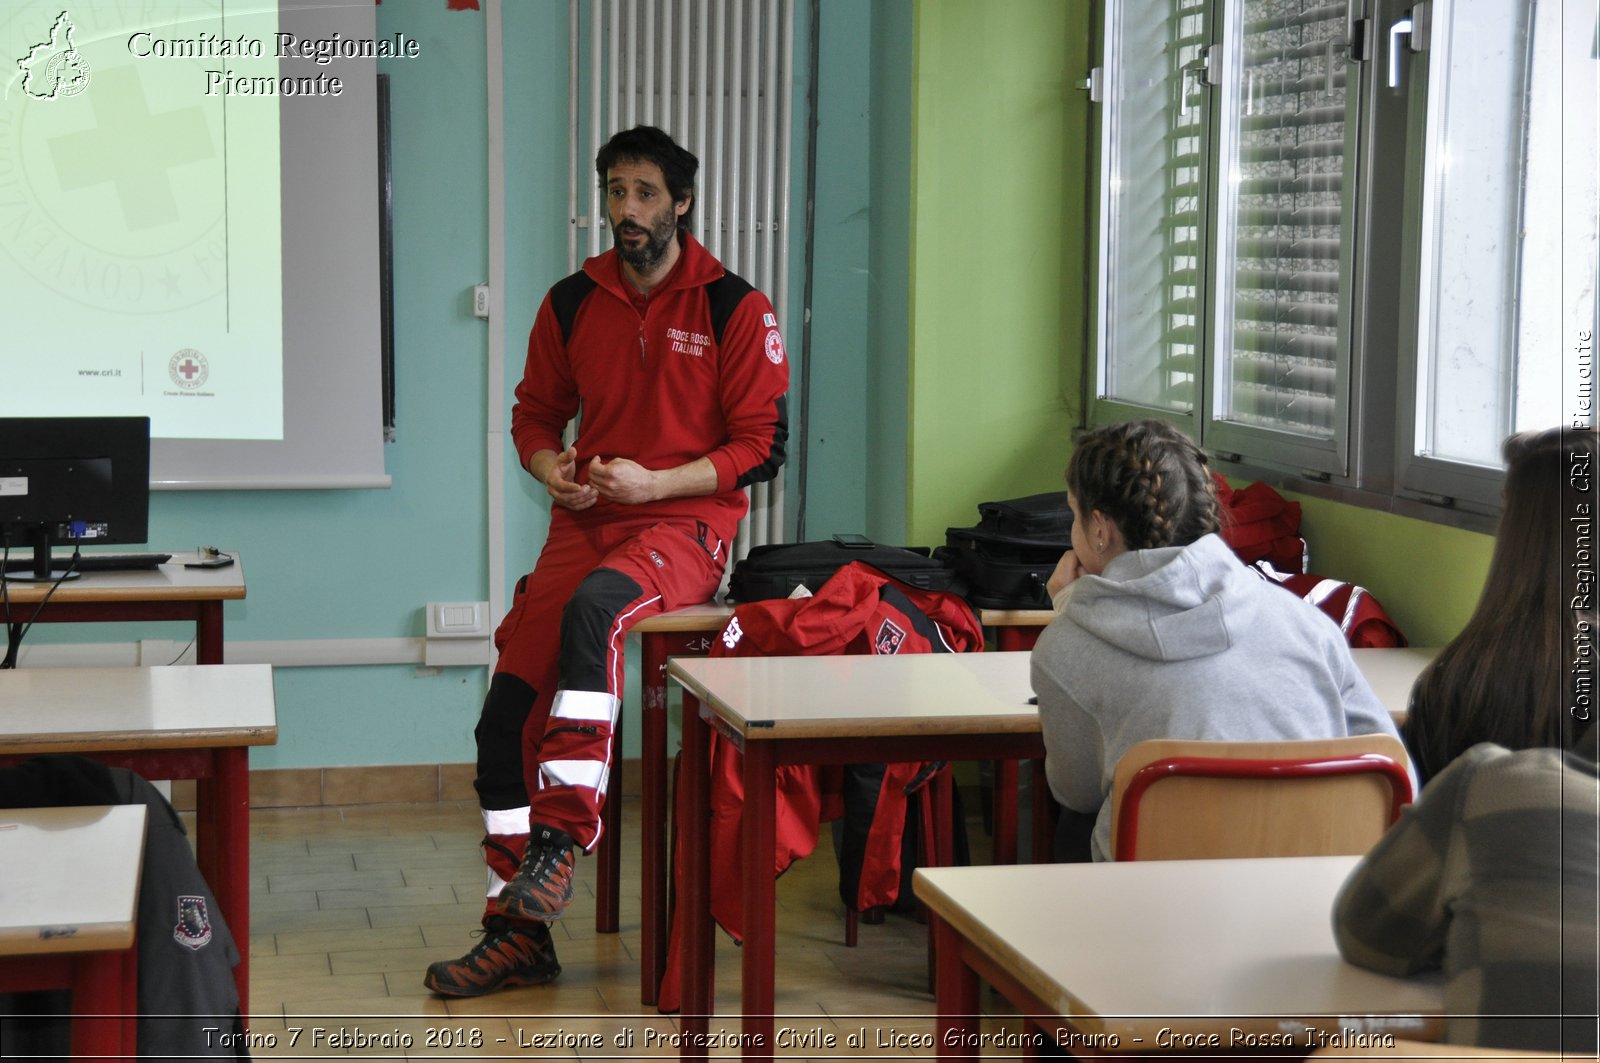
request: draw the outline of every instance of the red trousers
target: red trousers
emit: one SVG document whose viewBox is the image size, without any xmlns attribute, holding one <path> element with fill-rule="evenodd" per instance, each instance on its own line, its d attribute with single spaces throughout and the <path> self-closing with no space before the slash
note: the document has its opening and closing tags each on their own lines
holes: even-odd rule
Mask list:
<svg viewBox="0 0 1600 1063">
<path fill-rule="evenodd" d="M 623 688 L 623 639 L 628 628 L 648 616 L 711 599 L 721 579 L 727 556 L 721 536 L 694 520 L 617 519 L 586 527 L 558 508 L 535 569 L 519 582 L 509 610 L 495 634 L 499 658 L 477 730 L 478 764 L 477 790 L 484 810 L 490 897 L 516 871 L 530 821 L 565 831 L 586 851 L 596 844 L 613 751 L 612 737 Z"/>
</svg>

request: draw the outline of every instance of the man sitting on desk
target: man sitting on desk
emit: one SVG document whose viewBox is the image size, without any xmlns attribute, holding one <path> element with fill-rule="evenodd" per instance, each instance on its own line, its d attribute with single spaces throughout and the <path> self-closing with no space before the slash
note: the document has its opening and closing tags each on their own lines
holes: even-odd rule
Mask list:
<svg viewBox="0 0 1600 1063">
<path fill-rule="evenodd" d="M 546 983 L 560 973 L 547 924 L 559 917 L 571 898 L 575 854 L 597 844 L 621 689 L 624 631 L 647 616 L 709 599 L 720 582 L 731 539 L 748 506 L 742 488 L 773 478 L 785 454 L 787 363 L 775 316 L 768 299 L 722 266 L 688 231 L 698 160 L 659 129 L 642 126 L 615 134 L 596 159 L 615 246 L 551 289 L 539 310 L 512 413 L 512 437 L 525 468 L 544 485 L 553 503 L 548 537 L 533 572 L 522 579 L 495 637 L 499 658 L 477 727 L 477 790 L 483 811 L 488 885 L 483 938 L 466 956 L 429 965 L 424 985 L 445 996 L 475 996 L 506 986 Z M 582 409 L 576 444 L 563 450 L 562 429 Z"/>
</svg>

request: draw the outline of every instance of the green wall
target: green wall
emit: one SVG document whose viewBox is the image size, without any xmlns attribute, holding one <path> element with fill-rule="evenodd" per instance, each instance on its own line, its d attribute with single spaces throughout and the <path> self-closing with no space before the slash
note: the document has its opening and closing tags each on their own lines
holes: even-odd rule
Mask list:
<svg viewBox="0 0 1600 1063">
<path fill-rule="evenodd" d="M 1091 306 L 1093 236 L 1088 221 L 1095 191 L 1086 94 L 1074 87 L 1099 52 L 1091 38 L 1091 4 L 1058 0 L 1016 0 L 1002 5 L 973 0 L 923 0 L 915 8 L 913 189 L 908 517 L 912 541 L 942 541 L 945 526 L 972 523 L 976 501 L 1060 488 L 1072 428 L 1081 423 L 1079 380 L 1093 348 L 1084 333 Z M 1376 595 L 1415 645 L 1441 645 L 1462 628 L 1478 599 L 1493 543 L 1489 536 L 1321 499 L 1299 498 L 1314 571 L 1363 585 Z"/>
<path fill-rule="evenodd" d="M 1058 488 L 1070 430 L 1079 418 L 1076 367 L 1082 360 L 1084 209 L 1087 198 L 1088 96 L 1073 86 L 1088 70 L 1088 6 L 1059 0 L 941 0 L 916 5 L 914 36 L 910 336 L 908 520 L 912 541 L 942 543 L 946 526 L 973 524 L 977 502 Z"/>
<path fill-rule="evenodd" d="M 1493 537 L 1340 503 L 1285 493 L 1302 505 L 1302 533 L 1308 544 L 1313 572 L 1357 583 L 1374 594 L 1414 646 L 1441 646 L 1461 630 L 1475 607 L 1486 575 L 1493 546 Z"/>
</svg>

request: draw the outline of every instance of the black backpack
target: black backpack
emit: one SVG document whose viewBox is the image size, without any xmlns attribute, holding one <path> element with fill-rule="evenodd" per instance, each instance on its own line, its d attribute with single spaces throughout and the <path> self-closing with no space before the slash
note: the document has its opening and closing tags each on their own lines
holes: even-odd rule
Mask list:
<svg viewBox="0 0 1600 1063">
<path fill-rule="evenodd" d="M 971 528 L 947 528 L 946 544 L 934 554 L 948 565 L 964 586 L 967 600 L 977 608 L 1006 609 L 1050 609 L 1052 604 L 1045 584 L 1063 554 L 1071 547 L 1072 514 L 1064 491 L 979 503 L 980 522 Z"/>
<path fill-rule="evenodd" d="M 878 545 L 859 536 L 838 536 L 831 540 L 752 547 L 747 557 L 736 562 L 730 578 L 727 598 L 737 603 L 789 597 L 800 585 L 814 592 L 843 566 L 860 560 L 917 589 L 933 591 L 952 591 L 955 576 L 944 561 L 931 556 L 927 549 Z"/>
</svg>

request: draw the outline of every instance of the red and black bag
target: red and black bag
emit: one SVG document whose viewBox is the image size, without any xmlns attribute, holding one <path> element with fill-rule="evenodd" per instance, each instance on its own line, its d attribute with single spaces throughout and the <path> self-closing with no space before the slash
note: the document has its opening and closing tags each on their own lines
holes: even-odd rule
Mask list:
<svg viewBox="0 0 1600 1063">
<path fill-rule="evenodd" d="M 1282 573 L 1303 573 L 1308 569 L 1307 543 L 1300 535 L 1301 509 L 1299 503 L 1287 500 L 1269 485 L 1259 481 L 1234 491 L 1220 475 L 1213 474 L 1221 515 L 1222 528 L 1220 533 L 1223 540 L 1244 563 L 1251 564 L 1265 560 Z"/>
<path fill-rule="evenodd" d="M 722 633 L 713 640 L 711 656 L 753 656 L 970 652 L 983 649 L 983 631 L 971 606 L 955 594 L 925 590 L 906 584 L 869 565 L 857 561 L 843 567 L 811 597 L 756 601 L 738 605 Z M 737 871 L 740 861 L 743 786 L 738 750 L 713 732 L 711 751 L 711 847 L 722 873 L 712 873 L 711 909 L 716 922 L 737 939 L 741 937 L 742 913 Z M 854 903 L 859 910 L 894 905 L 901 882 L 901 838 L 906 820 L 908 786 L 928 767 L 921 761 L 885 765 L 858 875 Z M 837 771 L 808 765 L 778 768 L 775 875 L 815 849 L 820 822 L 837 817 L 844 809 Z M 658 1008 L 666 1014 L 678 1010 L 677 955 L 679 944 L 675 930 L 670 941 L 667 970 L 658 995 Z"/>
<path fill-rule="evenodd" d="M 1254 567 L 1267 578 L 1319 608 L 1339 625 L 1351 648 L 1383 648 L 1408 646 L 1407 639 L 1378 600 L 1364 588 L 1353 584 L 1312 574 L 1279 572 L 1266 563 L 1257 563 Z"/>
</svg>

